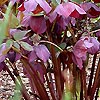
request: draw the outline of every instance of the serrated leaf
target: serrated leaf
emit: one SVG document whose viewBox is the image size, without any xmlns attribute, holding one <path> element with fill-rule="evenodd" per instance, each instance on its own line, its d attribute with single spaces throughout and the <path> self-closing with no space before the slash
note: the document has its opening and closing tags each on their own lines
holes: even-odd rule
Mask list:
<svg viewBox="0 0 100 100">
<path fill-rule="evenodd" d="M 20 40 L 29 32 L 31 31 L 29 30 L 27 31 L 21 31 L 15 32 L 13 36 L 15 40 Z"/>
<path fill-rule="evenodd" d="M 33 51 L 33 47 L 26 42 L 20 41 L 21 46 L 26 50 L 29 51 Z"/>
</svg>

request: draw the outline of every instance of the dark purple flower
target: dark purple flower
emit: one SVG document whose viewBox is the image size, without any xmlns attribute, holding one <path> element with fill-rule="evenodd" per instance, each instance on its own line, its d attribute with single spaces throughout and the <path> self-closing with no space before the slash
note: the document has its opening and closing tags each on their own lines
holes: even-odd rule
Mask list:
<svg viewBox="0 0 100 100">
<path fill-rule="evenodd" d="M 89 52 L 87 53 L 94 54 L 99 51 L 99 47 L 100 43 L 99 42 L 96 38 L 92 37 L 90 37 L 89 40 L 89 42 L 93 44 L 93 45 L 90 49 L 89 47 L 87 51 Z"/>
</svg>

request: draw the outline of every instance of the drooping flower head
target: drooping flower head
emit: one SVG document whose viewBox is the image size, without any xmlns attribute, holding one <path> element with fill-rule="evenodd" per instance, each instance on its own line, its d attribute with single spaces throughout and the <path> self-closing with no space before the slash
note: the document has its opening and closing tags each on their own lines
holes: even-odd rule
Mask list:
<svg viewBox="0 0 100 100">
<path fill-rule="evenodd" d="M 83 67 L 83 61 L 87 60 L 86 59 L 86 56 L 87 50 L 93 46 L 93 45 L 94 44 L 89 42 L 89 37 L 85 36 L 87 37 L 81 37 L 81 39 L 77 41 L 74 47 L 73 48 L 73 54 L 72 58 L 74 63 L 80 68 L 78 69 L 82 69 Z"/>
</svg>

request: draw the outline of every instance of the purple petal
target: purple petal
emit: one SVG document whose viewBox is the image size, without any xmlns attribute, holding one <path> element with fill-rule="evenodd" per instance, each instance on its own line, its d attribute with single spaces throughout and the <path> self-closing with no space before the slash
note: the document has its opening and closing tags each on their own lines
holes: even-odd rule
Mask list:
<svg viewBox="0 0 100 100">
<path fill-rule="evenodd" d="M 100 14 L 100 7 L 99 7 L 95 4 L 91 2 L 87 2 L 89 3 L 85 3 L 81 4 L 81 6 L 87 13 L 88 17 L 93 18 L 95 18 L 99 16 Z"/>
<path fill-rule="evenodd" d="M 0 62 L 3 62 L 5 59 L 6 55 L 4 54 L 3 53 L 4 50 L 6 50 L 6 43 L 2 43 L 4 44 L 1 44 L 0 51 Z"/>
<path fill-rule="evenodd" d="M 84 41 L 82 40 L 81 40 L 77 41 L 77 42 L 73 48 L 73 51 L 74 55 L 78 56 L 76 57 L 81 57 L 85 55 L 86 55 L 87 49 L 84 44 Z"/>
<path fill-rule="evenodd" d="M 72 57 L 73 62 L 75 63 L 80 70 L 83 68 L 83 64 L 82 59 L 77 57 L 73 54 Z"/>
<path fill-rule="evenodd" d="M 35 0 L 29 0 L 25 2 L 24 1 L 24 6 L 26 11 L 30 12 L 35 10 L 38 4 L 37 3 Z"/>
<path fill-rule="evenodd" d="M 88 53 L 93 54 L 94 54 L 99 51 L 99 46 L 100 44 L 98 40 L 93 37 L 91 37 L 90 40 L 91 43 L 94 44 L 91 48 L 88 49 Z"/>
<path fill-rule="evenodd" d="M 76 19 L 72 17 L 71 20 L 72 25 L 75 26 L 76 22 Z"/>
<path fill-rule="evenodd" d="M 87 48 L 91 48 L 94 44 L 89 42 L 88 40 L 85 40 L 84 43 Z"/>
<path fill-rule="evenodd" d="M 75 4 L 75 8 L 79 13 L 80 14 L 85 14 L 87 13 L 83 10 L 84 9 Z"/>
<path fill-rule="evenodd" d="M 55 11 L 49 15 L 49 19 L 51 23 L 56 19 L 57 15 L 57 13 Z"/>
<path fill-rule="evenodd" d="M 37 58 L 37 56 L 34 50 L 29 54 L 28 58 L 29 56 L 29 62 L 32 62 L 36 60 Z"/>
<path fill-rule="evenodd" d="M 68 16 L 76 10 L 79 14 L 86 14 L 86 13 L 82 8 L 75 4 L 71 2 L 68 2 L 64 4 L 64 10 L 65 8 L 67 15 L 68 13 Z"/>
<path fill-rule="evenodd" d="M 71 2 L 67 2 L 63 4 L 63 6 L 65 10 L 67 16 L 65 17 L 68 17 L 75 9 L 75 4 Z"/>
<path fill-rule="evenodd" d="M 44 33 L 46 31 L 47 27 L 46 26 L 46 22 L 44 16 L 37 16 L 39 17 L 32 16 L 30 19 L 30 26 L 33 31 L 39 34 Z"/>
<path fill-rule="evenodd" d="M 30 23 L 29 24 L 31 16 L 27 15 L 25 15 L 21 23 L 23 26 L 28 27 Z"/>
<path fill-rule="evenodd" d="M 45 62 L 49 59 L 50 55 L 50 53 L 45 45 L 38 45 L 38 46 L 34 48 L 37 56 L 42 60 Z"/>
<path fill-rule="evenodd" d="M 52 9 L 49 5 L 45 0 L 35 0 L 44 10 L 46 13 L 49 13 L 51 10 Z"/>
<path fill-rule="evenodd" d="M 96 34 L 97 37 L 100 37 L 100 32 L 99 30 Z"/>
</svg>

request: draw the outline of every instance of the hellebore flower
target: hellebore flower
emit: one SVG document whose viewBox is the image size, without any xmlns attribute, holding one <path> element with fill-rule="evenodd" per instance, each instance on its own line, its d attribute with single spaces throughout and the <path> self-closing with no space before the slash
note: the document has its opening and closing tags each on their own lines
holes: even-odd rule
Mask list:
<svg viewBox="0 0 100 100">
<path fill-rule="evenodd" d="M 21 23 L 24 27 L 26 27 L 30 26 L 31 29 L 38 34 L 41 34 L 45 32 L 47 28 L 46 24 L 46 20 L 44 16 L 35 16 L 25 15 L 23 18 L 23 19 Z"/>
<path fill-rule="evenodd" d="M 90 37 L 89 40 L 90 43 L 93 43 L 93 46 L 92 47 L 87 49 L 88 53 L 93 54 L 94 54 L 99 51 L 99 47 L 100 43 L 99 42 L 96 38 L 92 37 Z"/>
<path fill-rule="evenodd" d="M 65 2 L 67 3 L 59 4 L 54 11 L 50 14 L 49 18 L 50 22 L 53 22 L 57 16 L 58 13 L 61 17 L 62 16 L 66 17 L 66 18 L 70 16 L 75 18 L 79 18 L 79 15 L 84 14 L 86 14 L 86 12 L 79 6 L 71 2 Z"/>
<path fill-rule="evenodd" d="M 36 8 L 37 10 L 39 6 L 39 10 L 41 6 L 41 9 L 43 9 L 42 12 L 43 10 L 47 13 L 46 14 L 50 12 L 52 8 L 50 7 L 48 3 L 44 0 L 27 0 L 29 1 L 25 1 L 19 8 L 18 7 L 19 11 L 25 11 L 26 10 L 28 12 L 32 12 L 36 11 Z M 40 10 L 40 11 L 41 11 L 42 10 Z"/>
<path fill-rule="evenodd" d="M 45 62 L 49 59 L 50 55 L 50 53 L 46 46 L 44 45 L 37 45 L 39 46 L 34 46 L 33 49 L 34 49 L 29 55 L 29 62 L 31 62 L 37 59 L 38 58 L 39 58 Z"/>
<path fill-rule="evenodd" d="M 87 49 L 92 47 L 94 45 L 88 41 L 90 39 L 87 37 L 82 37 L 79 41 L 78 40 L 73 48 L 73 54 L 72 58 L 74 63 L 80 68 L 78 69 L 82 69 L 83 65 L 83 61 L 87 60 L 86 59 L 86 57 Z"/>
<path fill-rule="evenodd" d="M 96 6 L 95 4 L 91 2 L 86 2 L 88 3 L 82 3 L 81 6 L 87 13 L 87 16 L 91 18 L 97 18 L 100 14 L 100 7 Z"/>
</svg>

